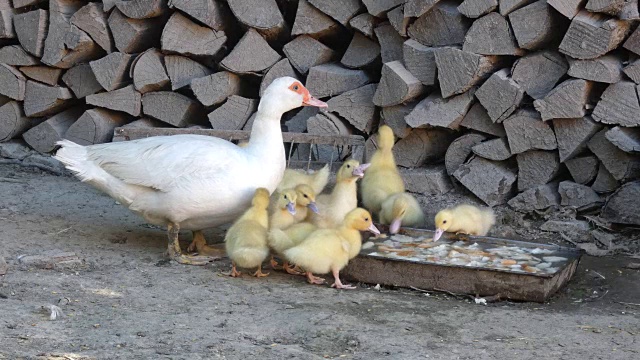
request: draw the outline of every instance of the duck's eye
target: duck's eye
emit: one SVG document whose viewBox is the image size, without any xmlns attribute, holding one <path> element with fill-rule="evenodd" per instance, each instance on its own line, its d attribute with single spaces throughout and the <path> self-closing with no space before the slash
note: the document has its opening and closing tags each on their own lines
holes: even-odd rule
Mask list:
<svg viewBox="0 0 640 360">
<path fill-rule="evenodd" d="M 293 88 L 294 91 L 298 91 L 299 90 L 299 86 L 298 85 L 294 85 Z"/>
<path fill-rule="evenodd" d="M 446 224 L 448 222 L 445 220 L 444 219 L 443 224 Z"/>
</svg>

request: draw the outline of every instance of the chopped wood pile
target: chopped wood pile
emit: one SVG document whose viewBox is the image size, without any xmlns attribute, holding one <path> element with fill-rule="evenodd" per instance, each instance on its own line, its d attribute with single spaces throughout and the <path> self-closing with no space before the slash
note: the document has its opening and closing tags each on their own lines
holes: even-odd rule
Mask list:
<svg viewBox="0 0 640 360">
<path fill-rule="evenodd" d="M 250 129 L 262 90 L 276 77 L 292 76 L 302 80 L 313 95 L 329 103 L 327 112 L 304 108 L 288 113 L 283 120 L 284 130 L 317 134 L 361 134 L 368 138 L 367 150 L 375 149 L 375 132 L 379 124 L 387 123 L 397 135 L 396 156 L 400 166 L 408 168 L 410 188 L 450 190 L 431 165 L 442 164 L 443 175 L 464 186 L 490 207 L 505 204 L 523 212 L 558 205 L 590 210 L 601 208 L 609 194 L 636 188 L 622 185 L 640 179 L 640 37 L 638 1 L 594 0 L 501 1 L 489 0 L 117 0 L 90 2 L 81 0 L 0 0 L 0 142 L 20 137 L 36 151 L 50 153 L 62 137 L 85 145 L 112 141 L 115 127 L 210 127 L 228 130 Z M 620 214 L 621 201 L 611 201 L 602 214 L 615 222 L 640 224 L 639 218 Z M 319 151 L 312 156 L 333 156 L 332 151 Z M 433 187 L 419 183 L 431 180 Z"/>
</svg>

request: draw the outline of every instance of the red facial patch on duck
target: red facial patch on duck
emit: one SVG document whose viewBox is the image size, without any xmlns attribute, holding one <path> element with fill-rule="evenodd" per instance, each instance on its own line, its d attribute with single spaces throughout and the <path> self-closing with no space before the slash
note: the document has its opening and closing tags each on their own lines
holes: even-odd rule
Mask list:
<svg viewBox="0 0 640 360">
<path fill-rule="evenodd" d="M 290 85 L 288 89 L 289 89 L 303 96 L 303 101 L 308 101 L 311 97 L 311 96 L 308 90 L 299 82 L 294 82 L 294 83 Z"/>
</svg>

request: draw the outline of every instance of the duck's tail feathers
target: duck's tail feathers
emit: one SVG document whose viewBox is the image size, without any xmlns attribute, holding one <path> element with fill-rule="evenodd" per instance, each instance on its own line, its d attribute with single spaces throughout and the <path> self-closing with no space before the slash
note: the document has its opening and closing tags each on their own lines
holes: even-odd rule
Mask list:
<svg viewBox="0 0 640 360">
<path fill-rule="evenodd" d="M 496 217 L 494 212 L 492 208 L 484 208 L 486 209 L 482 209 L 483 220 L 484 226 L 484 232 L 483 236 L 487 234 L 491 228 L 495 225 L 496 221 Z"/>
</svg>

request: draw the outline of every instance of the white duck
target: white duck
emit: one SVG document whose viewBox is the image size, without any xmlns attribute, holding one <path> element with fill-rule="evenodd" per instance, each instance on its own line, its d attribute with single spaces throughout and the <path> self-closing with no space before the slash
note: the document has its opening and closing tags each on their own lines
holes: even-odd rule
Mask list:
<svg viewBox="0 0 640 360">
<path fill-rule="evenodd" d="M 177 237 L 181 229 L 196 231 L 229 223 L 238 217 L 250 206 L 256 188 L 265 187 L 271 194 L 282 179 L 286 164 L 285 153 L 280 125 L 281 117 L 285 112 L 303 106 L 327 107 L 326 103 L 312 97 L 302 83 L 292 77 L 283 77 L 274 80 L 265 91 L 260 102 L 248 145 L 241 147 L 223 139 L 200 135 L 180 135 L 151 137 L 139 140 L 82 146 L 67 140 L 58 142 L 61 148 L 55 156 L 82 181 L 88 183 L 112 197 L 150 223 L 159 226 L 168 226 L 168 255 L 179 263 L 201 265 L 211 261 L 211 257 L 183 255 Z"/>
</svg>

